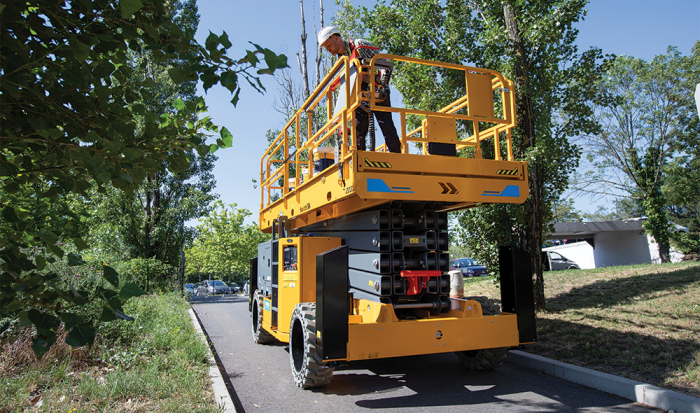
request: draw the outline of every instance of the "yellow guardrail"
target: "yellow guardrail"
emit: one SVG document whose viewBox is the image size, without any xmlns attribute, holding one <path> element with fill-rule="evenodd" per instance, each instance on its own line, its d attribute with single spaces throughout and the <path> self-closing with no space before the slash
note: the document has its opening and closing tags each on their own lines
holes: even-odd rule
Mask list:
<svg viewBox="0 0 700 413">
<path fill-rule="evenodd" d="M 366 64 L 344 56 L 340 57 L 314 91 L 279 133 L 261 159 L 260 183 L 261 197 L 261 211 L 279 199 L 302 188 L 314 176 L 313 151 L 319 147 L 332 145 L 336 150 L 335 162 L 346 162 L 357 149 L 357 137 L 355 112 L 364 101 L 373 112 L 394 112 L 400 115 L 399 135 L 404 155 L 409 153 L 409 143 L 414 142 L 422 145 L 422 154 L 428 156 L 428 144 L 432 142 L 455 144 L 457 149 L 473 148 L 473 157 L 479 159 L 484 157 L 481 142 L 493 139 L 493 160 L 514 160 L 512 153 L 511 129 L 516 125 L 513 83 L 496 71 L 460 65 L 386 54 L 377 54 Z M 375 83 L 369 81 L 369 90 L 362 91 L 362 76 L 354 76 L 354 82 L 341 80 L 352 78 L 352 73 L 374 73 L 382 65 L 379 59 L 454 70 L 464 72 L 465 94 L 448 105 L 435 111 L 383 106 L 377 105 Z M 407 118 L 411 115 L 422 117 L 421 126 L 407 132 Z M 339 108 L 334 108 L 333 99 L 335 94 L 346 96 Z M 386 145 L 381 145 L 375 151 L 387 152 Z M 461 139 L 458 135 L 458 130 L 469 131 L 468 135 L 463 132 Z M 502 136 L 506 141 L 506 148 L 501 148 Z M 458 128 L 458 122 L 464 122 L 463 128 Z M 304 167 L 309 173 L 302 177 Z"/>
</svg>

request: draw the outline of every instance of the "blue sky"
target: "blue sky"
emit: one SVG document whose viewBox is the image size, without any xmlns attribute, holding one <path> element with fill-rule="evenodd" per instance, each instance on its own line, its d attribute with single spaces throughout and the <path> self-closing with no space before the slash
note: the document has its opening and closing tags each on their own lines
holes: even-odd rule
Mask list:
<svg viewBox="0 0 700 413">
<path fill-rule="evenodd" d="M 648 60 L 665 53 L 669 45 L 677 46 L 684 55 L 690 54 L 693 45 L 700 37 L 700 0 L 592 0 L 587 7 L 589 11 L 585 20 L 576 24 L 579 31 L 578 43 L 581 51 L 593 46 L 599 46 L 605 53 L 622 54 Z M 218 160 L 214 171 L 217 182 L 216 190 L 225 204 L 234 203 L 252 212 L 250 219 L 256 221 L 260 203 L 260 191 L 253 188 L 252 179 L 259 179 L 260 158 L 267 148 L 266 130 L 281 127 L 285 119 L 271 107 L 278 94 L 277 85 L 271 77 L 265 76 L 262 80 L 268 92 L 263 96 L 245 85 L 237 108 L 232 107 L 230 93 L 222 87 L 211 88 L 205 96 L 210 115 L 216 124 L 227 127 L 233 136 L 233 148 L 217 151 Z M 231 56 L 242 57 L 251 46 L 248 42 L 253 42 L 279 53 L 285 53 L 294 72 L 299 73 L 295 55 L 300 49 L 300 6 L 297 0 L 258 0 L 254 3 L 238 0 L 200 0 L 198 4 L 201 17 L 197 38 L 202 45 L 210 31 L 219 34 L 226 30 L 233 44 Z M 318 27 L 318 1 L 304 1 L 308 35 L 307 46 L 309 62 L 313 60 L 314 13 Z M 594 212 L 596 205 L 604 202 L 592 203 L 586 196 L 576 199 L 576 208 L 586 212 Z M 329 23 L 335 11 L 335 0 L 324 0 L 325 24 Z M 352 2 L 370 8 L 377 2 L 369 0 Z"/>
</svg>

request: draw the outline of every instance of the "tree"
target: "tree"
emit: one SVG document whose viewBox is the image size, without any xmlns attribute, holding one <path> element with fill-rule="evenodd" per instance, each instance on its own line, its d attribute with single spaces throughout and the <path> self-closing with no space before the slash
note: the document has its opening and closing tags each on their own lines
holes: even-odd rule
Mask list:
<svg viewBox="0 0 700 413">
<path fill-rule="evenodd" d="M 669 47 L 666 55 L 659 55 L 648 63 L 640 59 L 624 56 L 619 57 L 606 73 L 598 86 L 615 98 L 615 104 L 600 108 L 596 113 L 603 127 L 600 133 L 587 135 L 585 148 L 589 163 L 587 172 L 578 182 L 578 189 L 597 194 L 629 197 L 639 204 L 646 219 L 644 227 L 657 240 L 660 256 L 663 262 L 669 262 L 669 245 L 670 231 L 667 213 L 668 203 L 662 191 L 667 171 L 675 171 L 676 177 L 685 176 L 684 172 L 667 164 L 673 159 L 675 165 L 679 165 L 677 155 L 693 147 L 685 147 L 684 142 L 696 141 L 699 131 L 696 108 L 692 93 L 700 73 L 699 42 L 695 47 L 694 57 L 682 56 L 675 47 Z"/>
<path fill-rule="evenodd" d="M 163 170 L 147 176 L 146 181 L 133 193 L 122 193 L 115 190 L 104 204 L 105 210 L 100 215 L 117 224 L 117 230 L 124 243 L 130 258 L 154 258 L 176 267 L 180 260 L 180 254 L 185 243 L 194 238 L 194 229 L 186 226 L 186 222 L 203 217 L 211 210 L 211 203 L 218 197 L 212 192 L 216 183 L 212 172 L 216 157 L 210 153 L 202 157 L 192 153 L 192 162 L 188 168 L 178 173 L 172 173 Z"/>
<path fill-rule="evenodd" d="M 80 291 L 46 269 L 48 263 L 66 257 L 71 265 L 83 265 L 84 261 L 69 249 L 85 250 L 88 246 L 83 239 L 85 232 L 72 233 L 68 226 L 62 227 L 10 202 L 28 188 L 37 189 L 31 196 L 38 201 L 56 203 L 72 194 L 87 196 L 91 187 L 104 193 L 110 185 L 121 190 L 134 190 L 165 164 L 173 172 L 182 171 L 190 165 L 188 154 L 195 150 L 200 156 L 231 144 L 232 135 L 223 129 L 216 144 L 206 144 L 207 131 L 218 131 L 209 118 L 202 115 L 206 108 L 202 98 L 190 101 L 174 100 L 172 112 L 160 114 L 134 101 L 152 99 L 153 78 L 134 76 L 134 68 L 129 64 L 130 52 L 150 51 L 156 63 L 172 62 L 167 73 L 175 83 L 202 80 L 205 91 L 219 82 L 233 93 L 233 105 L 238 102 L 240 91 L 239 78 L 245 79 L 258 90 L 264 90 L 258 76 L 286 66 L 286 57 L 256 45 L 241 59 L 233 59 L 226 54 L 231 45 L 227 34 L 210 34 L 204 47 L 196 43 L 189 32 L 182 30 L 162 2 L 143 0 L 105 0 L 97 2 L 32 0 L 3 4 L 0 16 L 2 20 L 0 74 L 0 185 L 2 216 L 0 223 L 0 312 L 3 317 L 18 319 L 21 325 L 34 325 L 37 331 L 33 349 L 39 357 L 55 342 L 57 329 L 62 322 L 69 332 L 66 342 L 76 347 L 93 343 L 95 328 L 75 311 L 88 302 L 100 302 L 103 322 L 119 318 L 130 319 L 122 311 L 123 301 L 143 292 L 132 283 L 119 288 L 119 273 L 107 266 L 101 267 L 106 284 L 91 291 Z M 144 120 L 139 131 L 138 120 Z"/>
<path fill-rule="evenodd" d="M 189 265 L 194 265 L 201 277 L 201 273 L 215 274 L 226 278 L 230 281 L 238 275 L 249 273 L 250 259 L 257 255 L 257 245 L 269 239 L 269 235 L 262 233 L 256 223 L 245 225 L 244 219 L 252 214 L 246 209 L 238 209 L 235 204 L 224 205 L 220 200 L 214 203 L 214 210 L 196 227 L 199 235 L 191 247 L 186 252 Z M 243 281 L 239 277 L 236 281 Z"/>
<path fill-rule="evenodd" d="M 554 222 L 579 222 L 584 221 L 580 211 L 576 210 L 574 206 L 574 199 L 571 198 L 567 199 L 560 198 L 559 200 L 554 203 Z"/>
<path fill-rule="evenodd" d="M 592 49 L 579 54 L 575 42 L 578 31 L 572 26 L 585 15 L 585 0 L 487 1 L 449 1 L 445 3 L 434 1 L 393 0 L 389 7 L 382 2 L 370 12 L 364 9 L 363 20 L 375 43 L 384 47 L 390 53 L 496 69 L 514 81 L 518 127 L 513 136 L 514 156 L 528 161 L 530 196 L 523 207 L 498 205 L 477 208 L 460 213 L 459 237 L 481 262 L 493 265 L 496 261 L 498 243 L 518 246 L 531 254 L 536 307 L 541 310 L 545 305 L 541 257 L 541 247 L 547 225 L 553 218 L 553 204 L 567 187 L 570 174 L 578 166 L 579 148 L 568 139 L 583 132 L 596 132 L 597 125 L 591 121 L 592 101 L 600 97 L 590 81 L 602 75 L 604 60 L 600 50 Z M 463 80 L 448 71 L 434 68 L 404 70 L 400 64 L 395 71 L 394 84 L 401 92 L 405 102 L 419 108 L 436 108 L 453 100 L 458 88 L 463 88 Z"/>
<path fill-rule="evenodd" d="M 164 162 L 159 170 L 146 176 L 146 181 L 133 192 L 110 191 L 95 214 L 98 219 L 114 224 L 129 258 L 154 258 L 177 267 L 184 243 L 193 237 L 194 229 L 184 226 L 187 221 L 197 219 L 209 212 L 211 203 L 218 197 L 211 192 L 216 184 L 212 172 L 217 157 L 209 152 L 201 156 L 195 151 L 189 151 L 189 165 L 181 171 L 171 173 Z M 173 111 L 173 105 L 179 98 L 185 103 L 196 101 L 196 81 L 173 82 L 167 72 L 171 65 L 182 65 L 181 59 L 168 62 L 156 62 L 150 50 L 130 51 L 129 63 L 133 68 L 133 77 L 138 78 L 148 77 L 155 81 L 148 87 L 151 98 L 141 98 L 130 103 L 132 107 L 136 105 L 142 105 L 159 116 L 165 115 Z M 194 34 L 200 24 L 196 0 L 187 0 L 183 2 L 176 1 L 169 12 L 173 20 L 185 33 Z M 144 130 L 145 121 L 144 117 L 137 117 L 137 134 Z M 101 225 L 100 221 L 92 225 Z"/>
</svg>

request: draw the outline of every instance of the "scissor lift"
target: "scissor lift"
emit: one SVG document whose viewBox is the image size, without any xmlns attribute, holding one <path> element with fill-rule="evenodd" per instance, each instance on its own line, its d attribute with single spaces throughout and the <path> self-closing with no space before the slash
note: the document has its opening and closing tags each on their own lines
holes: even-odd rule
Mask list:
<svg viewBox="0 0 700 413">
<path fill-rule="evenodd" d="M 258 255 L 251 263 L 250 309 L 253 314 L 253 337 L 258 344 L 274 340 L 290 343 L 290 359 L 295 380 L 301 388 L 327 385 L 337 362 L 455 351 L 467 368 L 479 369 L 494 368 L 502 362 L 509 347 L 535 341 L 533 301 L 527 254 L 510 247 L 501 249 L 502 314 L 489 301 L 481 298 L 450 299 L 447 212 L 494 203 L 523 203 L 528 195 L 527 164 L 512 158 L 511 130 L 515 125 L 513 84 L 496 71 L 379 53 L 369 61 L 341 57 L 309 98 L 273 142 L 261 159 L 261 186 L 260 229 L 273 235 L 273 240 L 260 245 Z M 391 67 L 387 64 L 422 65 L 464 73 L 464 95 L 437 111 L 380 106 L 377 100 L 381 95 L 373 81 L 364 91 L 361 74 Z M 398 113 L 400 120 L 401 153 L 389 153 L 385 145 L 358 151 L 355 112 L 362 109 Z M 331 146 L 335 151 L 334 164 L 313 163 L 316 148 Z M 407 119 L 418 120 L 419 127 L 407 131 Z"/>
</svg>

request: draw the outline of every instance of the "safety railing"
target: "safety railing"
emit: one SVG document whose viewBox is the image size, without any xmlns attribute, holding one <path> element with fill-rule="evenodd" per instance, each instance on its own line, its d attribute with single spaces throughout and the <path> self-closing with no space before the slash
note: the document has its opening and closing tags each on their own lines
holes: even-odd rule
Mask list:
<svg viewBox="0 0 700 413">
<path fill-rule="evenodd" d="M 400 118 L 399 134 L 403 153 L 408 155 L 410 141 L 420 145 L 422 155 L 429 155 L 428 147 L 431 142 L 454 144 L 456 149 L 473 148 L 469 155 L 477 159 L 484 159 L 482 141 L 492 140 L 493 150 L 489 153 L 497 160 L 513 160 L 511 130 L 516 124 L 513 84 L 497 71 L 386 54 L 377 54 L 367 63 L 341 56 L 314 91 L 276 137 L 261 159 L 260 189 L 261 193 L 261 210 L 309 184 L 315 176 L 313 154 L 318 147 L 327 146 L 333 147 L 335 163 L 339 163 L 341 175 L 343 166 L 357 149 L 356 111 L 363 103 L 373 112 L 396 112 Z M 463 72 L 465 81 L 464 94 L 446 106 L 434 111 L 378 105 L 375 82 L 370 81 L 368 90 L 362 90 L 362 73 L 374 73 L 383 67 L 382 59 L 405 64 L 424 65 Z M 418 127 L 407 132 L 407 116 L 423 117 Z M 387 152 L 386 144 L 377 147 L 377 152 Z M 503 138 L 506 144 L 502 147 Z"/>
</svg>

